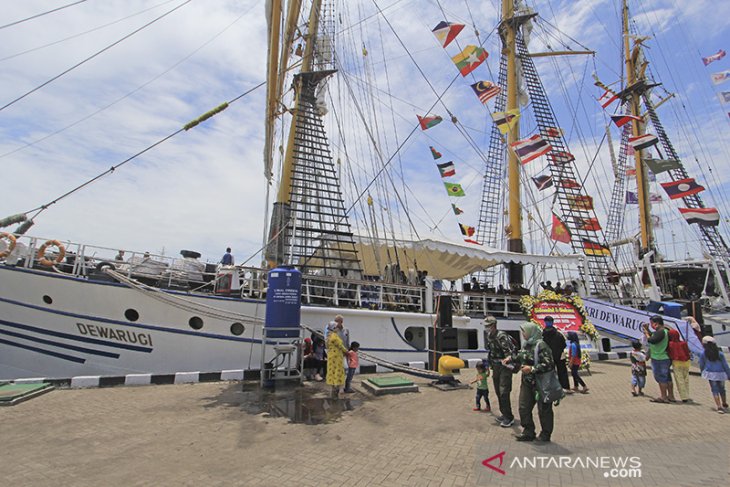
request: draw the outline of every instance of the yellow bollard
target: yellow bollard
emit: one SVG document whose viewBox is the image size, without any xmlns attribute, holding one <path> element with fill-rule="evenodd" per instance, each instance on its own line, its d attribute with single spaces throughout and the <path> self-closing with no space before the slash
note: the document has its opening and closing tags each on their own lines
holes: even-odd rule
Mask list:
<svg viewBox="0 0 730 487">
<path fill-rule="evenodd" d="M 460 369 L 465 367 L 465 362 L 462 360 L 456 357 L 445 355 L 440 357 L 438 363 L 438 373 L 443 376 L 444 375 L 452 375 L 452 371 L 455 369 Z"/>
</svg>

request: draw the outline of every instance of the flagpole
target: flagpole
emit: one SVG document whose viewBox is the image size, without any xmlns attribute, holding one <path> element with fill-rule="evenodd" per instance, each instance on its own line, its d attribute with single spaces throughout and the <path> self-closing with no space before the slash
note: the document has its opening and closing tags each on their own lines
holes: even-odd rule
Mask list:
<svg viewBox="0 0 730 487">
<path fill-rule="evenodd" d="M 508 250 L 513 252 L 524 253 L 524 247 L 522 238 L 520 192 L 520 162 L 514 151 L 508 149 L 507 153 L 508 173 L 508 213 L 509 219 Z M 516 62 L 515 22 L 513 21 L 514 11 L 514 0 L 502 0 L 502 24 L 503 52 L 507 60 L 507 80 L 506 113 L 518 108 L 517 69 Z M 508 268 L 508 283 L 521 285 L 523 281 L 523 272 L 522 265 L 511 263 Z M 519 121 L 507 134 L 507 141 L 510 145 L 520 139 Z"/>
<path fill-rule="evenodd" d="M 647 173 L 641 158 L 642 150 L 634 150 L 637 185 L 637 194 L 640 216 L 641 256 L 653 248 L 653 238 L 650 217 L 650 208 Z M 634 58 L 630 49 L 629 13 L 627 0 L 623 0 L 623 30 L 626 74 L 627 78 L 626 88 L 632 87 L 637 81 L 637 67 L 634 62 L 638 57 Z M 632 89 L 629 94 L 629 107 L 631 115 L 641 118 L 640 107 L 640 94 Z M 643 134 L 643 122 L 635 120 L 632 124 L 632 135 L 636 137 Z M 640 49 L 639 44 L 635 44 L 635 49 Z"/>
</svg>

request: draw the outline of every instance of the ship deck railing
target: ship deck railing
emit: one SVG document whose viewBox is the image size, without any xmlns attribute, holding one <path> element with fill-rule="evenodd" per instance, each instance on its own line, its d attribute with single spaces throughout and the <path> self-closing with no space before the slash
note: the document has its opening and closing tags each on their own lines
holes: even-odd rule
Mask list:
<svg viewBox="0 0 730 487">
<path fill-rule="evenodd" d="M 28 236 L 18 236 L 16 248 L 5 260 L 5 265 L 34 269 L 102 281 L 114 281 L 103 269 L 112 266 L 118 272 L 149 286 L 210 294 L 216 293 L 215 285 L 218 274 L 217 264 L 144 252 L 125 251 L 125 261 L 114 260 L 120 249 L 64 242 L 65 256 L 61 261 L 53 266 L 44 266 L 39 263 L 38 250 L 48 239 Z M 303 274 L 302 279 L 302 303 L 306 305 L 427 313 L 434 313 L 438 308 L 437 300 L 439 296 L 451 296 L 452 313 L 459 316 L 483 317 L 488 314 L 505 317 L 521 314 L 519 303 L 520 296 L 493 292 L 472 292 L 436 290 L 427 285 L 388 282 L 376 279 L 352 279 L 335 276 Z M 228 294 L 235 297 L 263 299 L 266 295 L 266 269 L 246 266 L 237 266 L 240 281 L 234 294 Z M 56 247 L 49 247 L 46 253 L 46 259 L 54 260 L 59 256 Z"/>
</svg>

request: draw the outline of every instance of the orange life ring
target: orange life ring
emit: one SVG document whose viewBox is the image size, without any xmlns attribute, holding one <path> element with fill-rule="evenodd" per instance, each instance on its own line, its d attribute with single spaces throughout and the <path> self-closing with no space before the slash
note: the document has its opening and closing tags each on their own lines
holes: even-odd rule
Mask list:
<svg viewBox="0 0 730 487">
<path fill-rule="evenodd" d="M 0 258 L 6 257 L 15 249 L 16 245 L 16 238 L 13 234 L 4 232 L 0 234 L 0 240 L 4 239 L 8 239 L 8 244 L 6 249 L 0 252 Z"/>
<path fill-rule="evenodd" d="M 38 262 L 42 265 L 50 267 L 54 265 L 62 262 L 65 256 L 65 248 L 59 241 L 55 240 L 49 240 L 42 245 L 37 252 L 37 256 Z M 45 250 L 50 246 L 54 246 L 58 248 L 58 254 L 54 260 L 47 259 L 45 256 Z"/>
</svg>

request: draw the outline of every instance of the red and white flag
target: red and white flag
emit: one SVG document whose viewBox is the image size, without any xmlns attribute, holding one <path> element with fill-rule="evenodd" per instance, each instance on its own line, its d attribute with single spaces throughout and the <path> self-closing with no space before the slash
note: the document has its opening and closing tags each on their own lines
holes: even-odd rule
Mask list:
<svg viewBox="0 0 730 487">
<path fill-rule="evenodd" d="M 552 150 L 552 146 L 538 134 L 536 134 L 528 138 L 520 140 L 511 144 L 512 148 L 515 152 L 523 165 L 547 153 Z"/>
<path fill-rule="evenodd" d="M 687 222 L 691 224 L 696 223 L 703 226 L 718 226 L 720 218 L 718 210 L 715 208 L 679 208 L 680 212 Z"/>
<path fill-rule="evenodd" d="M 725 50 L 720 49 L 717 53 L 707 57 L 703 57 L 702 60 L 704 65 L 706 66 L 713 62 L 723 58 L 726 54 Z"/>
<path fill-rule="evenodd" d="M 618 99 L 618 95 L 608 90 L 606 90 L 604 94 L 598 99 L 598 101 L 604 109 L 611 105 L 614 101 Z"/>
<path fill-rule="evenodd" d="M 642 119 L 641 117 L 625 114 L 627 115 L 611 115 L 611 118 L 617 127 L 621 127 L 626 124 L 633 121 L 641 121 Z"/>
</svg>

